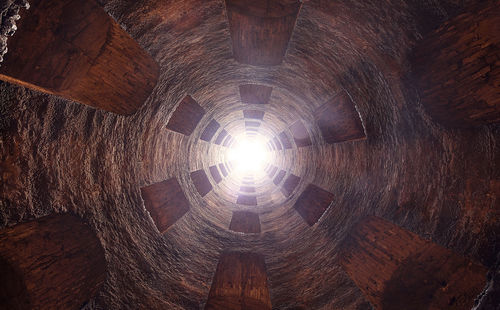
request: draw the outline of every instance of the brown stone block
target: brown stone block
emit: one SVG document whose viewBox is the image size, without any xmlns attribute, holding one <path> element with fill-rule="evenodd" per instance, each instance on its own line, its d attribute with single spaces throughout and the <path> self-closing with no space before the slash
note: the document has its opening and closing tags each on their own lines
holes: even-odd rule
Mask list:
<svg viewBox="0 0 500 310">
<path fill-rule="evenodd" d="M 267 282 L 267 273 L 264 259 L 262 255 L 254 253 L 236 252 L 226 252 L 221 255 L 211 287 L 206 305 L 204 310 L 218 310 L 222 309 L 245 310 L 271 310 L 272 307 Z"/>
<path fill-rule="evenodd" d="M 252 212 L 242 211 L 234 211 L 232 217 L 229 229 L 237 232 L 248 233 L 260 233 L 261 231 L 259 216 L 258 214 Z"/>
<path fill-rule="evenodd" d="M 279 140 L 280 140 L 282 144 L 285 149 L 291 149 L 292 147 L 292 145 L 290 140 L 288 136 L 287 136 L 285 132 L 281 132 L 279 135 Z"/>
<path fill-rule="evenodd" d="M 242 102 L 246 104 L 268 104 L 272 91 L 272 87 L 267 86 L 263 85 L 249 84 L 239 85 L 240 97 Z"/>
<path fill-rule="evenodd" d="M 333 194 L 310 183 L 299 197 L 294 206 L 297 211 L 308 224 L 310 226 L 314 225 L 320 218 L 327 209 L 331 203 L 333 199 Z"/>
<path fill-rule="evenodd" d="M 190 174 L 192 181 L 200 195 L 203 197 L 209 192 L 212 190 L 212 186 L 203 168 L 199 170 L 195 171 Z"/>
<path fill-rule="evenodd" d="M 186 213 L 189 211 L 189 203 L 177 179 L 175 177 L 164 181 L 147 186 L 141 188 L 141 195 L 144 201 L 145 207 L 148 211 L 160 233 L 163 233 Z"/>
<path fill-rule="evenodd" d="M 0 79 L 47 93 L 57 95 L 104 110 L 125 115 L 133 114 L 147 99 L 155 86 L 159 75 L 159 68 L 156 62 L 108 15 L 96 1 L 60 0 L 30 0 L 30 9 L 21 12 L 22 18 L 17 22 L 18 29 L 13 37 L 8 40 L 8 52 L 0 69 Z"/>
<path fill-rule="evenodd" d="M 414 77 L 421 96 L 421 100 L 426 110 L 434 120 L 451 127 L 468 127 L 500 122 L 500 63 L 499 59 L 500 37 L 500 6 L 497 1 L 486 1 L 474 2 L 461 14 L 449 20 L 418 43 L 413 52 L 411 59 Z"/>
<path fill-rule="evenodd" d="M 204 110 L 191 96 L 187 95 L 180 103 L 167 123 L 166 128 L 183 134 L 189 136 L 194 130 L 206 112 Z"/>
<path fill-rule="evenodd" d="M 244 118 L 251 119 L 255 119 L 262 120 L 264 116 L 265 112 L 264 111 L 254 110 L 243 110 Z"/>
<path fill-rule="evenodd" d="M 326 143 L 330 143 L 330 144 L 348 141 L 352 141 L 366 139 L 366 137 L 359 113 L 357 111 L 354 104 L 345 91 L 343 91 L 315 110 L 314 115 L 318 126 Z"/>
<path fill-rule="evenodd" d="M 471 309 L 475 298 L 482 290 L 486 283 L 486 268 L 429 241 L 422 239 L 415 234 L 396 225 L 377 217 L 368 217 L 354 226 L 342 246 L 342 255 L 341 264 L 347 273 L 365 295 L 375 309 Z"/>
<path fill-rule="evenodd" d="M 285 177 L 286 173 L 284 170 L 280 170 L 276 176 L 273 181 L 275 185 L 276 185 L 280 184 L 284 177 Z"/>
<path fill-rule="evenodd" d="M 220 174 L 216 165 L 209 167 L 210 175 L 211 173 L 212 177 L 217 184 L 222 181 L 222 178 Z"/>
<path fill-rule="evenodd" d="M 228 132 L 224 129 L 221 130 L 221 131 L 214 142 L 215 144 L 220 145 L 221 145 L 224 139 L 228 134 Z"/>
<path fill-rule="evenodd" d="M 237 204 L 239 204 L 251 206 L 256 206 L 257 204 L 257 200 L 256 196 L 253 196 L 240 194 L 237 198 Z"/>
<path fill-rule="evenodd" d="M 281 189 L 282 192 L 286 197 L 290 197 L 293 192 L 299 183 L 301 178 L 293 174 L 290 174 L 286 179 Z"/>
<path fill-rule="evenodd" d="M 204 140 L 205 141 L 210 142 L 213 137 L 218 129 L 220 128 L 220 124 L 215 120 L 213 118 L 205 128 L 200 137 L 200 139 Z"/>
<path fill-rule="evenodd" d="M 298 121 L 294 122 L 289 128 L 293 138 L 298 148 L 299 147 L 303 147 L 310 146 L 312 143 L 309 134 L 302 121 L 298 120 Z"/>
<path fill-rule="evenodd" d="M 55 214 L 0 230 L 0 309 L 78 309 L 97 294 L 106 279 L 106 262 L 102 246 L 94 231 L 78 217 L 67 214 Z"/>
</svg>

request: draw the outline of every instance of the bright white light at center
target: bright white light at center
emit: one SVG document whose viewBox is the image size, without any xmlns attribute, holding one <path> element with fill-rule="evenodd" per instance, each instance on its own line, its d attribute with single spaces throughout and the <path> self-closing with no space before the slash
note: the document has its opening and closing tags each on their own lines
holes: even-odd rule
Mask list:
<svg viewBox="0 0 500 310">
<path fill-rule="evenodd" d="M 260 174 L 264 173 L 265 166 L 269 161 L 270 154 L 265 145 L 264 139 L 260 137 L 249 138 L 244 136 L 237 139 L 237 145 L 234 147 L 228 150 L 228 159 L 234 166 L 236 172 L 241 175 L 250 174 Z"/>
</svg>

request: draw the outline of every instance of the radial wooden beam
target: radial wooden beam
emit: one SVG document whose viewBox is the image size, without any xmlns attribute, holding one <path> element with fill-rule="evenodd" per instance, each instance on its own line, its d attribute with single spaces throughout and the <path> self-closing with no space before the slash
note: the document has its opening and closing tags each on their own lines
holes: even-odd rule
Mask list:
<svg viewBox="0 0 500 310">
<path fill-rule="evenodd" d="M 149 54 L 142 49 L 94 0 L 30 0 L 30 9 L 21 12 L 22 17 L 17 23 L 18 29 L 13 37 L 8 40 L 8 51 L 0 68 L 0 79 L 50 94 L 57 95 L 104 110 L 125 115 L 133 114 L 147 99 L 156 83 L 159 75 L 159 67 Z"/>
<path fill-rule="evenodd" d="M 79 309 L 85 302 L 94 297 L 102 286 L 106 278 L 106 262 L 103 249 L 99 240 L 93 230 L 78 217 L 67 214 L 52 215 L 4 229 L 0 231 L 0 309 Z"/>
<path fill-rule="evenodd" d="M 428 113 L 437 121 L 445 125 L 455 127 L 467 127 L 500 122 L 500 6 L 497 0 L 477 1 L 463 13 L 446 22 L 419 42 L 415 48 L 412 59 L 412 66 L 415 79 L 421 95 L 421 100 Z"/>
<path fill-rule="evenodd" d="M 423 239 L 411 232 L 378 217 L 369 217 L 356 225 L 344 243 L 341 264 L 347 273 L 365 295 L 375 309 L 471 309 L 475 298 L 482 290 L 486 283 L 486 268 L 443 247 Z"/>
<path fill-rule="evenodd" d="M 336 143 L 366 139 L 364 128 L 359 115 L 349 95 L 344 91 L 342 91 L 333 98 L 315 110 L 314 114 L 316 122 L 326 143 Z"/>
<path fill-rule="evenodd" d="M 141 188 L 141 193 L 146 209 L 149 213 L 160 233 L 163 233 L 186 213 L 189 211 L 189 203 L 177 179 L 175 177 L 164 181 L 147 186 Z"/>
<path fill-rule="evenodd" d="M 272 308 L 267 281 L 267 273 L 264 259 L 262 255 L 254 253 L 238 252 L 226 252 L 221 255 L 211 287 L 206 305 L 204 310 L 218 310 L 222 309 L 243 310 L 271 310 Z"/>
</svg>

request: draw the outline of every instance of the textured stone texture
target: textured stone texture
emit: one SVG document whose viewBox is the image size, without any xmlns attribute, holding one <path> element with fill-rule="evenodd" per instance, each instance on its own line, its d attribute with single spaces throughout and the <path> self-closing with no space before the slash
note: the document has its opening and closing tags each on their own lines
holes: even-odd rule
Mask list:
<svg viewBox="0 0 500 310">
<path fill-rule="evenodd" d="M 205 113 L 204 109 L 190 96 L 188 95 L 184 97 L 175 110 L 168 122 L 166 126 L 167 129 L 181 133 L 188 136 L 192 133 L 197 126 L 201 119 Z"/>
<path fill-rule="evenodd" d="M 151 96 L 137 113 L 129 117 L 122 117 L 0 82 L 0 223 L 2 227 L 56 212 L 71 211 L 88 221 L 103 246 L 108 264 L 106 283 L 93 303 L 95 309 L 199 309 L 204 307 L 221 252 L 228 249 L 263 254 L 266 262 L 269 293 L 275 309 L 371 309 L 367 299 L 338 264 L 339 243 L 353 224 L 365 215 L 376 215 L 494 269 L 499 250 L 500 130 L 497 124 L 464 130 L 444 128 L 428 117 L 420 102 L 418 90 L 405 78 L 409 71 L 408 54 L 419 38 L 471 1 L 313 0 L 303 3 L 282 65 L 270 68 L 242 65 L 233 59 L 230 33 L 223 1 L 155 0 L 147 1 L 102 0 L 105 9 L 151 54 L 161 67 L 159 81 Z M 262 127 L 273 137 L 298 119 L 302 120 L 310 135 L 312 146 L 273 153 L 273 165 L 301 177 L 298 194 L 311 182 L 332 193 L 336 199 L 318 224 L 310 227 L 293 208 L 296 197 L 286 200 L 276 185 L 269 188 L 268 203 L 250 207 L 238 205 L 222 192 L 226 179 L 202 199 L 190 179 L 190 172 L 223 162 L 219 146 L 198 139 L 206 126 L 214 117 L 223 127 L 236 119 L 244 123 L 238 86 L 246 83 L 264 84 L 274 88 L 267 106 Z M 326 145 L 314 122 L 313 111 L 343 89 L 351 95 L 365 124 L 367 140 Z M 163 235 L 159 235 L 142 202 L 139 188 L 171 177 L 177 177 L 191 205 L 190 210 Z M 189 137 L 164 129 L 176 106 L 187 94 L 192 94 L 207 113 Z M 228 230 L 233 212 L 251 209 L 260 216 L 262 234 L 239 234 Z"/>
<path fill-rule="evenodd" d="M 106 278 L 106 262 L 103 249 L 94 231 L 79 218 L 69 214 L 56 214 L 0 230 L 0 296 L 0 308 L 5 309 L 78 309 L 97 294 Z"/>
<path fill-rule="evenodd" d="M 272 88 L 264 85 L 250 84 L 243 84 L 239 86 L 240 95 L 242 103 L 251 104 L 268 104 L 272 92 Z"/>
<path fill-rule="evenodd" d="M 341 264 L 352 279 L 368 298 L 375 309 L 472 309 L 474 301 L 485 285 L 486 279 L 486 268 L 431 242 L 422 239 L 414 234 L 380 218 L 374 217 L 368 217 L 356 225 L 350 232 L 343 246 L 344 253 Z"/>
<path fill-rule="evenodd" d="M 220 127 L 220 124 L 215 120 L 213 118 L 205 128 L 200 137 L 200 139 L 204 140 L 205 141 L 210 142 L 212 138 Z"/>
<path fill-rule="evenodd" d="M 233 231 L 245 233 L 261 233 L 261 228 L 259 219 L 259 215 L 256 213 L 245 211 L 235 211 L 232 216 L 230 225 L 229 229 Z"/>
<path fill-rule="evenodd" d="M 153 58 L 136 43 L 99 5 L 95 0 L 84 1 L 76 0 L 30 0 L 30 10 L 22 10 L 17 33 L 9 41 L 10 52 L 5 56 L 4 62 L 0 68 L 0 79 L 66 98 L 101 109 L 124 115 L 133 114 L 142 106 L 151 93 L 157 82 L 160 68 Z"/>
</svg>

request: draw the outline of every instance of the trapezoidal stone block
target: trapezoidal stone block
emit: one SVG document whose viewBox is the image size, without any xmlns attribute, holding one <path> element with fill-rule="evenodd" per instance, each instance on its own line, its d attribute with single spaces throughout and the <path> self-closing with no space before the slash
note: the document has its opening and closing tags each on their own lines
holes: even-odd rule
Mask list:
<svg viewBox="0 0 500 310">
<path fill-rule="evenodd" d="M 281 189 L 282 193 L 287 197 L 290 197 L 298 185 L 300 181 L 300 177 L 297 176 L 293 174 L 290 174 L 285 180 Z"/>
<path fill-rule="evenodd" d="M 190 96 L 188 95 L 183 98 L 172 115 L 167 124 L 166 128 L 173 131 L 178 132 L 187 136 L 191 135 L 191 134 L 197 126 L 200 121 L 203 117 L 205 113 L 204 109 Z"/>
<path fill-rule="evenodd" d="M 289 129 L 294 140 L 298 148 L 299 147 L 304 147 L 312 145 L 312 143 L 308 132 L 302 121 L 298 120 L 291 125 L 290 125 Z"/>
<path fill-rule="evenodd" d="M 253 195 L 249 195 L 240 194 L 237 198 L 237 204 L 240 204 L 250 206 L 257 206 L 257 197 Z M 251 182 L 252 184 L 254 183 L 252 182 Z"/>
<path fill-rule="evenodd" d="M 279 134 L 279 139 L 281 142 L 285 150 L 286 149 L 290 149 L 292 148 L 292 144 L 289 138 L 284 131 Z"/>
<path fill-rule="evenodd" d="M 262 66 L 269 66 L 281 64 L 286 52 L 288 45 L 301 5 L 300 1 L 294 1 L 280 0 L 276 1 L 258 0 L 225 0 L 229 25 L 233 47 L 233 56 L 239 62 L 246 64 Z"/>
<path fill-rule="evenodd" d="M 267 86 L 263 85 L 251 84 L 243 84 L 239 85 L 240 97 L 242 102 L 246 104 L 268 104 L 271 96 L 272 91 L 272 87 Z"/>
<path fill-rule="evenodd" d="M 221 145 L 224 139 L 228 134 L 228 132 L 224 129 L 221 130 L 221 131 L 214 142 L 215 144 L 220 145 Z"/>
<path fill-rule="evenodd" d="M 213 279 L 205 309 L 206 310 L 235 309 L 233 310 L 271 310 L 272 308 L 267 281 L 267 272 L 264 257 L 260 254 L 244 252 L 224 252 L 221 256 Z"/>
<path fill-rule="evenodd" d="M 211 173 L 212 177 L 217 184 L 221 182 L 222 180 L 222 178 L 218 170 L 217 166 L 214 165 L 209 167 L 210 175 Z"/>
<path fill-rule="evenodd" d="M 471 309 L 474 304 L 474 300 L 483 289 L 486 283 L 486 268 L 441 246 L 421 238 L 417 235 L 409 231 L 378 217 L 368 217 L 355 225 L 342 245 L 341 265 L 350 277 L 365 295 L 375 309 L 406 309 L 410 310 L 425 309 Z"/>
<path fill-rule="evenodd" d="M 229 229 L 233 231 L 245 233 L 261 233 L 261 228 L 260 224 L 259 215 L 256 213 L 245 211 L 234 211 L 232 217 Z"/>
<path fill-rule="evenodd" d="M 195 171 L 190 174 L 192 181 L 195 187 L 201 196 L 203 197 L 212 190 L 212 186 L 203 168 L 199 170 Z"/>
<path fill-rule="evenodd" d="M 68 214 L 55 214 L 24 223 L 0 230 L 0 309 L 79 309 L 86 302 L 97 294 L 106 279 L 106 262 L 103 249 L 99 240 L 93 230 L 78 217 Z"/>
<path fill-rule="evenodd" d="M 333 98 L 318 108 L 314 112 L 315 120 L 326 143 L 333 144 L 348 141 L 353 141 L 366 139 L 364 128 L 359 114 L 356 109 L 354 104 L 351 99 L 345 91 L 342 91 Z"/>
<path fill-rule="evenodd" d="M 200 137 L 200 139 L 204 140 L 205 141 L 210 142 L 217 131 L 220 127 L 220 124 L 215 120 L 213 118 L 205 128 Z"/>
<path fill-rule="evenodd" d="M 276 176 L 275 177 L 273 181 L 274 184 L 276 185 L 280 184 L 284 177 L 285 177 L 286 173 L 286 171 L 284 170 L 280 170 Z"/>
<path fill-rule="evenodd" d="M 333 200 L 333 194 L 313 184 L 309 184 L 299 197 L 296 202 L 294 206 L 296 210 L 307 223 L 309 226 L 313 226 L 321 217 L 328 208 Z"/>
<path fill-rule="evenodd" d="M 141 195 L 144 201 L 145 207 L 149 213 L 160 233 L 163 233 L 185 214 L 189 211 L 189 203 L 177 179 L 175 177 L 164 181 L 147 186 L 141 188 Z"/>
<path fill-rule="evenodd" d="M 244 118 L 249 119 L 263 120 L 264 115 L 265 113 L 264 111 L 256 110 L 243 110 L 243 112 Z"/>
<path fill-rule="evenodd" d="M 146 101 L 156 84 L 159 73 L 159 67 L 152 57 L 137 44 L 102 8 L 96 1 L 62 0 L 30 0 L 30 9 L 19 13 L 23 16 L 17 23 L 18 28 L 14 36 L 9 38 L 8 45 L 9 50 L 0 69 L 0 79 L 46 93 L 53 94 L 100 109 L 123 115 L 133 114 Z"/>
<path fill-rule="evenodd" d="M 417 86 L 420 91 L 422 104 L 433 119 L 444 125 L 452 127 L 469 127 L 500 122 L 500 6 L 497 1 L 490 1 L 475 2 L 461 14 L 447 21 L 417 44 L 411 58 L 413 73 Z"/>
</svg>

